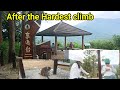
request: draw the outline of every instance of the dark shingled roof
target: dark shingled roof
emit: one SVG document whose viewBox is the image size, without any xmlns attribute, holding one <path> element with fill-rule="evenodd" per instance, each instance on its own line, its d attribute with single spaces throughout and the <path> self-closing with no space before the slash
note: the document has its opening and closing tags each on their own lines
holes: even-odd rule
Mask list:
<svg viewBox="0 0 120 90">
<path fill-rule="evenodd" d="M 37 33 L 36 36 L 78 36 L 87 35 L 91 35 L 92 33 L 86 31 L 78 28 L 70 25 L 62 21 L 57 24 L 47 29 Z"/>
</svg>

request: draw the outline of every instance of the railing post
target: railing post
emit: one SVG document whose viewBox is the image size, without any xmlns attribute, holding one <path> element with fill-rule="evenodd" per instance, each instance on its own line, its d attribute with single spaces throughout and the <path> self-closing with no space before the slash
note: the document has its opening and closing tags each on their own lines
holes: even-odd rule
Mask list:
<svg viewBox="0 0 120 90">
<path fill-rule="evenodd" d="M 22 57 L 17 57 L 17 59 L 19 62 L 19 69 L 21 77 L 24 78 L 26 77 L 25 74 L 24 68 L 22 60 Z"/>
<path fill-rule="evenodd" d="M 53 74 L 56 74 L 57 72 L 57 68 L 58 60 L 55 59 L 54 62 L 54 69 Z"/>
</svg>

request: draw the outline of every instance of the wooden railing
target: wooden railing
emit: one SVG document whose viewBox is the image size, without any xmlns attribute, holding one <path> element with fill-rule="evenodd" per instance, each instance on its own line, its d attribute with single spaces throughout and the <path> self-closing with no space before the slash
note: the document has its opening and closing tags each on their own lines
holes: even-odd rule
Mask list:
<svg viewBox="0 0 120 90">
<path fill-rule="evenodd" d="M 22 57 L 16 57 L 16 60 L 20 61 L 19 62 L 19 69 L 21 77 L 24 78 L 26 77 L 24 68 L 22 60 Z"/>
<path fill-rule="evenodd" d="M 68 63 L 63 63 L 58 61 L 60 60 L 56 59 L 54 61 L 54 69 L 53 74 L 57 74 L 57 68 L 58 64 L 60 66 L 65 66 L 70 67 L 70 64 Z"/>
</svg>

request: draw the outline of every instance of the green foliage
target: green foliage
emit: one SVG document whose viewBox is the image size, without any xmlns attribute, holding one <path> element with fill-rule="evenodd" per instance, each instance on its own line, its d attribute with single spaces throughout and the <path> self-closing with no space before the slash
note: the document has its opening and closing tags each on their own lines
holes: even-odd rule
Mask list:
<svg viewBox="0 0 120 90">
<path fill-rule="evenodd" d="M 113 39 L 113 44 L 114 42 L 115 49 L 119 49 L 120 51 L 120 35 L 114 35 L 112 39 Z"/>
<path fill-rule="evenodd" d="M 74 44 L 74 48 L 80 48 L 80 45 L 76 42 L 72 43 Z"/>
<path fill-rule="evenodd" d="M 116 50 L 120 50 L 120 35 L 113 35 L 113 37 L 109 40 L 95 40 L 90 42 L 90 43 L 92 47 L 92 48 L 99 49 L 103 49 Z"/>
<path fill-rule="evenodd" d="M 59 46 L 59 48 L 64 48 L 64 47 L 61 42 L 57 42 L 57 43 Z"/>
<path fill-rule="evenodd" d="M 3 52 L 3 58 L 5 65 L 8 61 L 8 58 L 9 54 L 8 56 L 9 45 L 8 41 L 3 41 L 1 45 L 0 44 L 0 48 Z"/>
<path fill-rule="evenodd" d="M 116 68 L 117 73 L 116 74 L 117 78 L 120 79 L 119 75 L 120 77 L 120 67 L 118 65 Z"/>
<path fill-rule="evenodd" d="M 83 67 L 88 73 L 92 72 L 92 69 L 91 60 L 89 56 L 88 58 L 84 59 L 84 62 Z"/>
<path fill-rule="evenodd" d="M 3 40 L 8 40 L 9 38 L 9 27 L 8 20 L 6 20 L 6 19 L 8 12 L 7 11 L 3 11 L 2 16 L 2 25 L 3 31 L 2 29 Z M 21 21 L 17 21 L 16 19 L 15 24 L 15 30 L 16 28 L 15 37 L 15 41 L 19 41 L 20 43 L 21 39 L 21 35 L 22 29 L 21 31 L 22 27 L 22 22 Z"/>
<path fill-rule="evenodd" d="M 111 50 L 115 49 L 115 45 L 113 44 L 112 40 L 95 40 L 90 42 L 92 48 L 99 49 L 106 49 Z"/>
<path fill-rule="evenodd" d="M 83 67 L 88 73 L 90 73 L 91 78 L 92 77 L 96 77 L 97 73 L 97 64 L 96 63 L 97 59 L 95 53 L 94 55 L 94 51 L 90 50 L 86 51 L 84 53 L 86 56 L 84 60 Z"/>
<path fill-rule="evenodd" d="M 1 45 L 0 46 L 0 50 L 4 51 L 3 52 L 3 59 L 5 64 L 8 63 L 8 59 L 9 53 L 8 55 L 9 46 L 9 42 L 7 41 L 3 41 Z M 16 42 L 15 45 L 15 52 L 17 56 L 19 55 L 20 45 L 20 43 Z"/>
</svg>

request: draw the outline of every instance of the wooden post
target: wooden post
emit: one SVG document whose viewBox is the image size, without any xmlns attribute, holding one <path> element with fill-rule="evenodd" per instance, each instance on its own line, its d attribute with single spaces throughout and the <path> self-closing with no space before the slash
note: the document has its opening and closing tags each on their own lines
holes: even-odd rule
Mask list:
<svg viewBox="0 0 120 90">
<path fill-rule="evenodd" d="M 57 55 L 57 36 L 55 36 L 55 55 Z"/>
<path fill-rule="evenodd" d="M 65 37 L 65 47 L 64 45 L 66 51 L 66 35 Z"/>
<path fill-rule="evenodd" d="M 17 57 L 17 60 L 19 60 L 19 68 L 21 77 L 23 78 L 27 77 L 25 75 L 24 67 L 23 65 L 22 58 L 21 57 Z"/>
<path fill-rule="evenodd" d="M 43 36 L 41 36 L 41 42 L 43 42 Z"/>
<path fill-rule="evenodd" d="M 56 58 L 54 61 L 54 69 L 53 74 L 57 74 L 57 68 L 58 60 Z"/>
<path fill-rule="evenodd" d="M 100 54 L 100 50 L 97 50 L 98 56 L 98 65 L 99 75 L 99 79 L 102 79 L 101 69 L 101 65 Z"/>
<path fill-rule="evenodd" d="M 82 35 L 82 51 L 84 48 L 84 35 Z"/>
<path fill-rule="evenodd" d="M 119 75 L 118 76 L 120 76 L 120 49 L 119 52 L 119 74 L 118 72 Z M 120 77 L 118 77 L 118 78 L 119 78 Z"/>
<path fill-rule="evenodd" d="M 33 39 L 33 59 L 36 59 L 36 48 L 35 37 Z"/>
<path fill-rule="evenodd" d="M 120 49 L 119 51 L 119 69 L 120 67 Z"/>
</svg>

